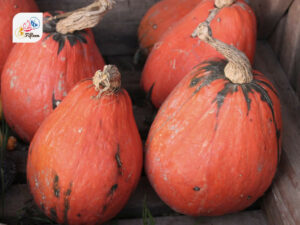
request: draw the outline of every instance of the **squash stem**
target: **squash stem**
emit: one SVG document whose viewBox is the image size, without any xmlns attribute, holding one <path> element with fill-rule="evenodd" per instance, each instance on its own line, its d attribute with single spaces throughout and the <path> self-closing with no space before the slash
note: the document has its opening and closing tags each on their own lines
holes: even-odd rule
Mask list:
<svg viewBox="0 0 300 225">
<path fill-rule="evenodd" d="M 236 0 L 215 0 L 215 6 L 220 9 L 224 7 L 228 7 L 232 5 Z"/>
<path fill-rule="evenodd" d="M 100 70 L 96 71 L 96 72 L 93 78 L 93 85 L 95 86 L 95 90 L 98 91 L 98 96 L 97 94 L 96 98 L 100 98 L 102 94 L 109 95 L 115 93 L 119 91 L 121 87 L 121 75 L 118 69 L 115 65 L 105 65 L 102 71 Z"/>
<path fill-rule="evenodd" d="M 207 22 L 202 22 L 196 29 L 193 33 L 197 35 L 199 39 L 203 41 L 208 44 L 222 54 L 228 61 L 228 62 L 224 69 L 225 77 L 229 79 L 233 83 L 241 84 L 246 83 L 250 83 L 253 78 L 252 72 L 252 68 L 248 58 L 245 54 L 234 47 L 218 40 L 212 37 L 212 32 Z"/>
<path fill-rule="evenodd" d="M 99 22 L 103 17 L 108 10 L 112 9 L 112 7 L 115 3 L 115 1 L 113 0 L 96 0 L 91 4 L 85 7 L 75 10 L 71 12 L 64 13 L 54 17 L 50 18 L 50 20 L 53 19 L 60 19 L 56 25 L 56 31 L 62 34 L 72 33 L 77 30 L 82 30 L 87 28 L 91 28 L 97 25 Z"/>
</svg>

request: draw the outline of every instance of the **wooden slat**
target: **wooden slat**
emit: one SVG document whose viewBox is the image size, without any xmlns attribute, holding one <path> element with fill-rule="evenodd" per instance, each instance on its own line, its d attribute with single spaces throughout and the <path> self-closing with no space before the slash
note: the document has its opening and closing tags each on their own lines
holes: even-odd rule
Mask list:
<svg viewBox="0 0 300 225">
<path fill-rule="evenodd" d="M 300 98 L 300 63 L 299 65 L 300 57 L 300 28 L 299 24 L 300 4 L 300 0 L 294 0 L 294 1 L 289 10 L 285 18 L 280 22 L 270 40 L 271 45 L 274 49 L 278 57 L 283 68 L 287 75 L 289 80 Z"/>
<path fill-rule="evenodd" d="M 289 7 L 293 0 L 249 0 L 250 4 L 254 10 L 257 18 L 258 28 L 258 38 L 260 39 L 264 39 L 268 38 L 271 33 L 274 29 L 276 25 Z"/>
<path fill-rule="evenodd" d="M 270 190 L 267 195 L 264 202 L 264 206 L 270 224 L 279 225 L 295 225 L 300 224 L 300 163 L 300 154 L 299 150 L 300 142 L 300 117 L 299 113 L 300 109 L 299 99 L 292 89 L 283 70 L 274 55 L 274 53 L 270 47 L 266 42 L 258 42 L 257 51 L 255 63 L 255 67 L 271 79 L 278 90 L 282 106 L 283 128 L 282 136 L 283 140 L 283 152 L 277 175 Z"/>
<path fill-rule="evenodd" d="M 300 109 L 300 102 L 296 94 L 288 81 L 284 71 L 277 59 L 273 51 L 268 43 L 264 41 L 258 41 L 255 58 L 255 64 L 254 69 L 258 69 L 271 79 L 276 87 L 280 95 L 281 104 L 284 105 L 283 109 L 287 109 L 292 114 L 297 122 L 298 113 Z"/>
<path fill-rule="evenodd" d="M 194 225 L 198 224 L 205 225 L 267 225 L 267 223 L 263 212 L 259 211 L 248 211 L 246 212 L 242 212 L 224 216 L 216 217 L 204 217 L 196 218 L 184 216 L 176 216 L 158 217 L 154 218 L 155 222 L 155 225 Z M 130 219 L 126 220 L 114 220 L 107 223 L 104 225 L 116 225 L 114 224 L 123 225 L 139 225 L 143 224 L 142 219 Z"/>
</svg>

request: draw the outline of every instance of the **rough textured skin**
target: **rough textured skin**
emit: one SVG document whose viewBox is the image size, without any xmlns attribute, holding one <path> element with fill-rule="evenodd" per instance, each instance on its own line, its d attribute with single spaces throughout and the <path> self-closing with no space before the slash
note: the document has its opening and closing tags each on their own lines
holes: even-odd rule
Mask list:
<svg viewBox="0 0 300 225">
<path fill-rule="evenodd" d="M 281 150 L 281 116 L 279 99 L 270 82 L 259 72 L 254 71 L 254 79 L 251 83 L 242 85 L 232 83 L 223 76 L 224 61 L 215 61 L 197 66 L 193 71 L 184 78 L 172 92 L 161 107 L 151 127 L 146 144 L 145 166 L 147 175 L 153 187 L 164 202 L 178 212 L 194 216 L 205 215 L 220 215 L 242 210 L 251 204 L 264 193 L 271 183 L 275 173 Z"/>
<path fill-rule="evenodd" d="M 50 217 L 58 222 L 71 225 L 82 224 L 100 224 L 116 215 L 125 204 L 138 182 L 141 173 L 143 158 L 142 144 L 133 115 L 131 101 L 126 91 L 122 90 L 117 94 L 102 97 L 98 99 L 92 97 L 98 95 L 89 79 L 80 83 L 73 89 L 52 114 L 47 117 L 35 135 L 30 146 L 27 165 L 27 176 L 30 189 L 38 206 Z"/>
<path fill-rule="evenodd" d="M 206 20 L 210 10 L 214 8 L 214 0 L 204 0 L 192 11 L 181 20 L 170 30 L 164 34 L 160 41 L 155 44 L 148 58 L 143 71 L 141 82 L 143 88 L 147 93 L 153 85 L 151 99 L 155 106 L 159 107 L 171 91 L 186 74 L 189 73 L 194 66 L 212 57 L 223 57 L 212 48 L 197 38 L 192 38 L 191 35 L 198 24 Z M 210 23 L 213 37 L 228 44 L 232 44 L 247 55 L 251 62 L 253 62 L 256 42 L 256 21 L 254 13 L 248 5 L 241 0 L 239 0 L 231 6 L 221 9 L 216 16 Z"/>
<path fill-rule="evenodd" d="M 48 33 L 44 33 L 42 38 L 39 42 L 31 44 L 16 44 L 13 48 L 8 58 L 2 73 L 1 94 L 4 114 L 7 122 L 16 132 L 20 137 L 26 141 L 30 141 L 43 120 L 50 114 L 59 102 L 66 96 L 68 92 L 76 83 L 84 78 L 92 77 L 95 71 L 104 67 L 104 61 L 95 43 L 92 32 L 90 30 L 80 35 L 86 39 L 87 43 L 82 42 L 78 40 L 71 46 L 70 42 L 66 39 L 62 48 L 58 48 L 62 43 L 54 40 L 54 35 L 45 39 Z M 59 53 L 57 49 L 61 49 Z"/>
<path fill-rule="evenodd" d="M 34 12 L 38 11 L 38 8 L 34 1 L 35 0 L 0 0 L 0 31 L 1 29 L 0 38 L 0 75 L 1 73 L 7 57 L 10 51 L 13 46 L 12 37 L 12 22 L 14 15 L 20 12 Z"/>
<path fill-rule="evenodd" d="M 153 46 L 162 36 L 167 30 L 171 29 L 171 26 L 177 22 L 194 8 L 201 0 L 162 0 L 152 6 L 147 12 L 142 19 L 139 26 L 138 31 L 138 37 L 141 49 L 147 49 L 148 52 L 150 52 Z"/>
</svg>

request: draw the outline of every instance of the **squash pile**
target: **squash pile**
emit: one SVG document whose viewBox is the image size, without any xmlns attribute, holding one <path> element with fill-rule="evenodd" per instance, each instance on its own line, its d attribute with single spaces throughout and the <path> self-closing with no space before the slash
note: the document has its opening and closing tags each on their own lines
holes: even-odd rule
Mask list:
<svg viewBox="0 0 300 225">
<path fill-rule="evenodd" d="M 144 158 L 142 141 L 134 118 L 130 96 L 121 86 L 121 74 L 116 65 L 106 65 L 97 47 L 91 30 L 116 3 L 112 0 L 95 0 L 92 4 L 72 12 L 44 13 L 44 32 L 41 40 L 33 44 L 16 44 L 8 54 L 1 76 L 1 96 L 4 115 L 7 122 L 20 138 L 30 143 L 27 164 L 27 179 L 30 190 L 38 207 L 50 218 L 61 224 L 77 225 L 82 224 L 102 224 L 115 216 L 125 205 L 138 183 L 144 163 L 146 175 L 154 189 L 163 201 L 177 212 L 193 216 L 216 216 L 243 210 L 257 200 L 269 187 L 274 177 L 281 153 L 281 135 L 282 123 L 278 94 L 269 80 L 260 72 L 252 69 L 256 40 L 256 18 L 251 8 L 242 0 L 163 0 L 156 4 L 145 14 L 138 29 L 139 47 L 149 54 L 141 75 L 141 86 L 148 95 L 154 106 L 159 109 L 151 126 L 145 145 Z"/>
</svg>

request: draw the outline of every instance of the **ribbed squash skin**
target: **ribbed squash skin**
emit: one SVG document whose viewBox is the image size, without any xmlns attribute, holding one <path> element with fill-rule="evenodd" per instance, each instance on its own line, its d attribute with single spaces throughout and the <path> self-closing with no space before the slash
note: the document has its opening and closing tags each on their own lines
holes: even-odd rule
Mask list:
<svg viewBox="0 0 300 225">
<path fill-rule="evenodd" d="M 212 57 L 223 57 L 212 48 L 197 38 L 192 38 L 191 35 L 195 28 L 208 17 L 209 11 L 214 8 L 214 0 L 204 0 L 192 11 L 166 33 L 162 37 L 152 50 L 146 62 L 142 75 L 141 84 L 144 90 L 148 92 L 153 85 L 151 100 L 156 107 L 159 107 L 168 95 L 181 79 L 196 65 Z M 251 62 L 253 62 L 256 42 L 256 21 L 254 13 L 248 5 L 241 0 L 239 0 L 231 6 L 221 9 L 217 15 L 210 24 L 213 36 L 217 39 L 228 44 L 232 44 L 247 55 Z"/>
<path fill-rule="evenodd" d="M 104 61 L 95 43 L 91 30 L 87 30 L 74 39 L 77 41 L 71 47 L 71 42 L 66 38 L 61 49 L 61 43 L 53 39 L 55 34 L 50 37 L 46 38 L 50 33 L 43 33 L 42 39 L 39 42 L 30 44 L 26 43 L 16 44 L 12 50 L 3 69 L 1 86 L 3 110 L 7 123 L 11 126 L 22 139 L 29 142 L 42 122 L 53 110 L 57 105 L 56 101 L 61 101 L 67 94 L 70 89 L 79 81 L 92 75 L 97 69 L 101 69 L 104 65 Z M 83 37 L 87 43 L 79 40 Z"/>
<path fill-rule="evenodd" d="M 162 0 L 152 6 L 147 12 L 142 19 L 139 26 L 138 31 L 138 37 L 141 49 L 147 49 L 149 53 L 153 46 L 162 36 L 170 27 L 178 21 L 193 9 L 201 0 Z"/>
<path fill-rule="evenodd" d="M 1 74 L 4 64 L 8 55 L 10 51 L 13 46 L 12 37 L 12 22 L 14 15 L 20 12 L 34 12 L 38 11 L 38 8 L 34 0 L 0 0 L 0 30 L 3 32 L 0 32 L 0 74 Z"/>
<path fill-rule="evenodd" d="M 100 224 L 116 215 L 125 204 L 138 182 L 141 173 L 143 157 L 141 140 L 133 117 L 131 101 L 126 91 L 122 89 L 117 95 L 103 96 L 99 99 L 91 98 L 98 94 L 94 89 L 91 81 L 87 80 L 81 83 L 73 89 L 52 114 L 46 118 L 34 136 L 29 150 L 27 168 L 27 176 L 30 189 L 38 206 L 50 217 L 58 222 L 71 225 L 82 224 Z"/>
<path fill-rule="evenodd" d="M 199 65 L 180 82 L 172 92 L 161 107 L 152 125 L 147 139 L 145 165 L 147 175 L 152 185 L 162 200 L 175 210 L 182 213 L 194 216 L 205 215 L 220 215 L 241 210 L 250 205 L 266 191 L 274 176 L 281 150 L 281 116 L 279 99 L 272 85 L 261 73 L 254 71 L 254 79 L 251 83 L 242 85 L 234 84 L 225 78 L 223 70 L 226 62 L 215 60 L 210 62 Z"/>
</svg>

